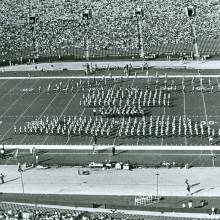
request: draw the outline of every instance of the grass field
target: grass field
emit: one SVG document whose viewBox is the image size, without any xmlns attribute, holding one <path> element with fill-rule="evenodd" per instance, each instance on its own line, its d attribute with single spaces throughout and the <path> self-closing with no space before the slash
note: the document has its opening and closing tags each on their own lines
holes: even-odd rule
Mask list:
<svg viewBox="0 0 220 220">
<path fill-rule="evenodd" d="M 78 105 L 83 96 L 82 87 L 87 87 L 87 79 L 55 79 L 52 77 L 48 79 L 43 78 L 39 79 L 30 78 L 26 79 L 0 79 L 0 136 L 1 140 L 5 143 L 18 145 L 31 144 L 61 144 L 59 145 L 92 144 L 92 136 L 72 136 L 68 137 L 64 135 L 37 135 L 15 134 L 13 129 L 14 125 L 18 126 L 22 126 L 27 122 L 43 118 L 47 116 L 56 116 L 60 117 L 64 116 L 93 116 L 92 109 Z M 220 127 L 219 125 L 220 119 L 220 106 L 219 102 L 220 96 L 220 90 L 218 86 L 219 78 L 210 76 L 210 80 L 214 88 L 213 92 L 209 92 L 209 77 L 203 79 L 203 86 L 208 91 L 203 91 L 198 90 L 192 94 L 191 77 L 185 79 L 186 91 L 184 94 L 181 90 L 182 84 L 182 78 L 176 78 L 174 74 L 171 78 L 168 78 L 168 87 L 174 79 L 177 85 L 177 92 L 171 92 L 172 107 L 153 107 L 149 108 L 149 114 L 154 116 L 169 115 L 171 116 L 176 115 L 177 117 L 185 115 L 193 120 L 204 121 L 215 121 L 213 126 L 217 131 Z M 129 138 L 125 137 L 120 138 L 115 134 L 107 138 L 103 137 L 97 138 L 97 144 L 134 145 L 209 145 L 208 137 L 157 137 L 159 138 L 143 137 L 140 138 L 134 137 Z M 91 87 L 97 88 L 103 85 L 105 89 L 113 87 L 115 88 L 132 86 L 142 89 L 147 85 L 147 78 L 108 79 L 105 85 L 103 79 L 96 79 L 90 78 Z M 61 81 L 65 86 L 68 82 L 75 87 L 74 92 L 62 93 L 53 92 L 47 93 L 47 88 L 49 83 L 53 86 Z M 153 90 L 155 86 L 155 79 L 150 79 L 150 88 Z M 200 83 L 199 78 L 195 78 L 195 86 L 200 88 Z M 159 85 L 164 85 L 164 79 L 159 79 Z M 217 136 L 214 144 L 218 144 L 219 140 Z M 75 86 L 81 81 L 81 87 Z M 38 91 L 41 86 L 41 92 Z M 178 75 L 178 71 L 175 73 Z"/>
</svg>

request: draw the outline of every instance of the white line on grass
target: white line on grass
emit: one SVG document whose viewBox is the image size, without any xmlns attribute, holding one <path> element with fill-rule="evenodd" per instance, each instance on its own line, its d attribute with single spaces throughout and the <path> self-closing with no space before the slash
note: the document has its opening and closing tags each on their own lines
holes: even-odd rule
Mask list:
<svg viewBox="0 0 220 220">
<path fill-rule="evenodd" d="M 75 98 L 78 93 L 82 87 L 84 83 L 80 86 L 80 87 L 72 97 L 67 104 L 63 110 L 59 117 L 59 119 L 63 116 L 65 112 L 68 108 L 69 106 Z M 66 146 L 69 140 L 71 138 L 68 136 L 66 144 Z M 84 109 L 81 114 L 80 116 L 82 116 L 84 114 L 85 108 Z M 48 135 L 44 142 L 45 143 L 49 137 Z"/>
<path fill-rule="evenodd" d="M 4 81 L 0 84 L 0 87 L 4 86 L 9 80 L 6 80 Z"/>
<path fill-rule="evenodd" d="M 201 94 L 203 102 L 205 115 L 207 126 L 208 124 L 208 118 L 206 105 L 205 100 L 205 98 L 202 90 L 200 90 L 201 92 Z M 199 74 L 197 74 L 201 77 L 200 78 L 202 77 L 203 79 L 203 74 L 202 76 L 199 70 L 198 71 Z M 211 157 L 213 155 L 213 151 L 211 148 L 210 153 L 211 151 Z"/>
<path fill-rule="evenodd" d="M 37 120 L 39 120 L 43 115 L 48 108 L 49 106 L 53 101 L 56 97 L 58 93 L 57 93 L 47 106 L 41 114 L 42 115 L 38 116 Z M 26 134 L 22 140 L 22 141 L 26 141 L 24 140 L 26 139 L 28 135 Z M 54 80 L 53 79 L 51 83 L 53 83 Z"/>
<path fill-rule="evenodd" d="M 13 127 L 23 116 L 26 112 L 33 103 L 32 104 L 28 106 L 28 108 L 25 108 L 24 112 L 20 115 L 19 116 L 18 118 L 12 126 L 6 131 L 2 137 L 3 140 L 4 138 L 9 132 Z M 40 80 L 36 80 L 38 81 L 36 81 L 31 85 L 33 86 Z M 17 98 L 18 101 L 20 98 L 21 97 L 22 97 L 27 93 L 24 93 L 24 94 L 20 96 L 18 100 Z M 10 109 L 12 106 L 12 105 L 8 108 Z M 13 105 L 14 107 L 14 104 Z"/>
<path fill-rule="evenodd" d="M 118 129 L 115 136 L 113 143 L 113 147 L 114 146 L 116 141 L 119 130 L 119 127 Z M 134 82 L 136 78 L 136 76 L 135 76 L 132 81 L 131 88 L 133 87 Z M 119 126 L 120 126 L 122 119 L 121 117 L 120 119 Z M 118 83 L 116 82 L 113 88 L 113 90 L 116 85 Z"/>
<path fill-rule="evenodd" d="M 143 145 L 139 146 L 133 145 L 120 145 L 116 148 L 119 150 L 133 150 L 131 151 L 138 150 L 145 150 L 149 151 L 154 150 L 167 151 L 171 150 L 172 152 L 173 150 L 180 151 L 187 151 L 191 150 L 198 151 L 203 150 L 207 151 L 211 150 L 220 151 L 220 146 L 212 145 L 207 148 L 207 145 L 191 145 L 187 146 L 181 145 L 167 145 L 163 146 L 159 145 Z M 45 149 L 52 150 L 52 149 L 59 150 L 57 149 L 64 150 L 92 150 L 92 146 L 90 145 L 78 145 L 80 144 L 74 145 L 9 145 L 5 144 L 5 149 L 16 149 L 14 148 L 23 149 L 30 149 L 30 147 L 35 147 L 35 149 Z M 98 145 L 97 144 L 96 149 L 102 150 L 107 148 L 111 148 L 114 146 L 112 145 Z"/>
<path fill-rule="evenodd" d="M 47 106 L 46 108 L 39 117 L 39 119 L 37 120 L 39 120 L 51 105 L 58 96 L 60 93 L 58 92 Z M 44 139 L 42 143 L 43 144 L 46 142 L 50 135 L 48 134 Z M 70 80 L 69 78 L 65 85 L 66 87 L 67 85 Z M 60 114 L 59 119 L 60 121 L 61 116 Z"/>
<path fill-rule="evenodd" d="M 102 79 L 103 77 L 104 76 L 40 76 L 42 77 L 38 76 L 40 77 L 0 77 L 0 80 L 8 79 L 12 80 L 12 79 L 16 80 L 17 79 L 89 79 L 87 78 L 91 79 L 95 78 L 96 79 Z M 144 75 L 130 76 L 128 77 L 123 75 L 109 76 L 108 75 L 104 77 L 106 78 L 107 79 L 115 78 L 130 79 L 138 78 L 140 79 L 144 79 L 148 78 L 148 76 Z M 185 78 L 200 78 L 200 76 L 199 75 L 195 75 L 195 73 L 191 73 L 190 75 L 185 75 L 184 73 Z M 203 78 L 208 78 L 213 77 L 211 78 L 219 77 L 219 75 L 215 74 L 210 74 L 208 75 L 202 75 Z M 169 78 L 182 78 L 183 76 L 183 74 L 179 74 L 181 75 L 167 75 L 166 77 Z M 165 76 L 164 77 L 164 73 L 163 75 L 159 75 L 158 78 L 162 78 L 162 80 Z M 149 76 L 150 79 L 151 78 L 155 78 L 155 76 Z"/>
<path fill-rule="evenodd" d="M 89 143 L 90 146 L 92 144 L 93 138 L 92 136 Z M 102 81 L 100 81 L 97 87 L 98 89 L 98 87 Z M 116 84 L 115 84 L 113 88 L 114 90 L 114 88 Z M 84 109 L 85 111 L 85 108 Z M 84 112 L 83 111 L 83 113 L 84 113 Z"/>
<path fill-rule="evenodd" d="M 165 115 L 166 108 L 164 106 L 163 113 L 164 117 Z M 162 135 L 161 145 L 162 147 L 163 143 L 164 139 Z"/>
<path fill-rule="evenodd" d="M 4 100 L 4 96 L 5 98 L 9 93 L 10 95 L 11 91 L 16 90 L 14 89 L 18 87 L 17 86 L 21 84 L 24 80 L 22 80 L 15 85 L 15 86 L 8 90 L 7 94 L 6 92 L 2 97 L 1 95 L 0 102 L 3 98 Z"/>
<path fill-rule="evenodd" d="M 38 99 L 43 95 L 43 93 L 39 93 L 38 95 L 31 103 L 25 111 L 25 113 L 28 109 L 29 111 L 29 109 L 37 100 Z M 26 138 L 27 134 L 25 134 L 25 135 L 19 143 L 20 144 L 24 143 L 23 142 Z"/>
<path fill-rule="evenodd" d="M 186 117 L 186 102 L 185 98 L 186 100 L 185 96 L 185 92 L 183 90 L 182 94 L 183 92 L 183 96 L 184 110 L 184 117 Z M 187 146 L 187 140 L 186 136 L 184 137 L 185 141 L 185 145 Z"/>
<path fill-rule="evenodd" d="M 147 151 L 143 152 L 134 152 L 130 153 L 124 152 L 123 155 L 131 155 L 129 156 L 137 155 L 141 156 L 145 154 L 150 155 L 157 155 L 162 156 L 160 155 L 167 156 L 210 156 L 210 154 L 203 154 L 201 155 L 197 153 L 164 153 L 160 152 L 156 153 L 152 153 Z M 91 152 L 46 152 L 41 154 L 48 155 L 73 155 L 91 155 Z M 110 152 L 102 152 L 101 155 L 112 155 L 112 153 Z M 20 152 L 19 154 L 21 155 L 22 154 L 26 155 L 28 153 L 24 152 Z M 220 155 L 220 154 L 214 154 L 216 155 Z M 199 158 L 194 159 L 196 160 Z"/>
<path fill-rule="evenodd" d="M 4 111 L 5 112 L 1 114 L 0 117 L 0 118 L 4 117 L 4 116 L 13 106 L 17 104 L 20 100 L 21 99 L 27 94 L 29 93 L 23 93 L 23 94 L 18 97 L 20 98 L 18 98 L 10 104 L 8 108 Z M 40 80 L 38 80 L 34 82 L 31 86 L 33 86 Z"/>
</svg>

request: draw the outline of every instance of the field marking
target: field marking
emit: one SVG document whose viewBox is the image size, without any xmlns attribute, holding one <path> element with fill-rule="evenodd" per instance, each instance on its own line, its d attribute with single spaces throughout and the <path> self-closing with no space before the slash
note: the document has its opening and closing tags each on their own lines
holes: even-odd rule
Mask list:
<svg viewBox="0 0 220 220">
<path fill-rule="evenodd" d="M 4 117 L 4 116 L 13 106 L 17 104 L 17 102 L 21 99 L 27 94 L 29 93 L 23 93 L 23 94 L 18 97 L 20 98 L 18 98 L 10 104 L 8 108 L 4 111 L 4 113 L 0 115 L 0 118 Z M 34 82 L 31 86 L 33 86 L 38 82 L 40 81 L 38 80 Z"/>
<path fill-rule="evenodd" d="M 60 119 L 63 115 L 64 113 L 72 102 L 73 100 L 76 96 L 82 87 L 83 86 L 82 84 L 80 88 L 78 88 L 78 89 L 66 105 L 65 107 L 59 116 L 59 121 Z M 44 139 L 43 144 L 46 142 L 49 137 L 49 135 Z M 66 146 L 69 140 L 69 136 L 66 143 Z M 68 79 L 68 82 L 65 84 L 67 85 L 69 81 Z M 85 110 L 85 108 L 82 113 L 83 115 L 83 113 Z"/>
<path fill-rule="evenodd" d="M 216 76 L 217 86 L 219 91 L 220 90 L 220 86 L 219 88 L 220 84 L 218 78 Z"/>
<path fill-rule="evenodd" d="M 205 114 L 206 120 L 207 125 L 208 123 L 208 118 L 206 106 L 204 95 L 202 91 L 201 92 L 203 101 Z M 211 156 L 213 156 L 214 155 L 212 150 L 210 150 Z M 214 156 L 213 158 L 213 167 L 214 165 Z M 211 145 L 210 141 L 209 144 Z"/>
<path fill-rule="evenodd" d="M 210 156 L 210 154 L 204 153 L 206 154 L 192 153 L 160 153 L 162 152 L 155 153 L 151 153 L 147 151 L 143 152 L 133 152 L 127 153 L 129 152 L 124 152 L 123 155 L 131 155 L 129 156 L 136 155 L 141 155 L 145 154 L 149 155 L 170 156 L 192 156 Z M 89 152 L 65 152 L 52 152 L 40 153 L 37 155 L 69 155 L 67 154 L 74 155 L 92 155 L 94 154 L 89 151 Z M 112 155 L 112 153 L 110 152 L 100 152 L 95 154 L 102 155 Z M 21 152 L 18 154 L 27 155 L 27 153 L 25 152 Z M 214 154 L 216 155 L 220 155 L 220 154 Z"/>
<path fill-rule="evenodd" d="M 15 85 L 15 86 L 8 90 L 8 92 L 4 94 L 4 95 L 0 97 L 0 101 L 2 101 L 3 98 L 4 100 L 4 96 L 5 98 L 8 94 L 12 93 L 10 92 L 13 91 L 17 86 L 21 84 L 24 80 L 22 80 Z"/>
<path fill-rule="evenodd" d="M 115 143 L 118 136 L 118 134 L 120 126 L 117 130 L 116 134 L 113 141 L 113 146 L 115 146 Z M 134 77 L 131 84 L 131 89 L 133 86 L 134 82 L 136 78 L 137 77 Z M 120 124 L 121 124 L 122 118 L 121 116 L 119 123 Z M 113 88 L 114 89 L 117 83 L 118 82 L 116 82 Z"/>
<path fill-rule="evenodd" d="M 5 116 L 1 117 L 3 118 L 16 118 L 20 116 L 18 115 L 7 115 Z M 194 118 L 198 118 L 202 117 L 201 118 L 205 117 L 205 115 L 187 115 L 189 117 Z M 35 118 L 39 116 L 37 115 L 26 115 L 22 117 L 26 118 Z M 220 118 L 220 115 L 207 115 L 210 119 L 210 117 L 213 118 Z M 173 115 L 171 116 L 175 116 L 177 117 L 183 115 L 181 114 L 179 115 Z M 158 117 L 154 115 L 155 116 L 152 116 L 153 118 L 156 117 L 154 118 Z M 220 123 L 220 121 L 215 122 L 218 123 Z"/>
<path fill-rule="evenodd" d="M 59 91 L 50 102 L 44 110 L 37 120 L 39 120 L 41 117 L 42 119 L 42 117 L 49 107 L 60 94 Z M 49 133 L 44 139 L 42 142 L 43 145 L 47 140 L 49 137 Z M 67 80 L 66 84 L 65 85 L 66 87 L 67 85 L 70 80 L 71 79 Z M 60 120 L 61 116 L 61 114 L 59 117 Z"/>
<path fill-rule="evenodd" d="M 44 94 L 42 92 L 37 94 L 39 95 L 36 97 L 35 98 L 32 102 L 28 107 L 26 110 L 30 110 L 29 109 L 36 101 L 38 99 Z M 22 144 L 25 139 L 27 135 L 26 133 L 25 135 L 19 143 L 20 144 Z"/>
<path fill-rule="evenodd" d="M 89 144 L 90 146 L 93 140 L 93 137 L 91 137 L 90 140 Z M 100 85 L 101 81 L 102 82 L 101 79 L 98 85 Z M 115 86 L 116 85 L 114 85 L 113 90 Z M 98 86 L 97 87 L 98 89 Z M 97 89 L 96 88 L 96 90 L 97 90 Z"/>
<path fill-rule="evenodd" d="M 37 120 L 39 120 L 43 115 L 46 110 L 47 110 L 48 106 L 47 104 L 47 106 L 41 114 L 41 115 L 38 116 Z M 26 133 L 24 137 L 22 140 L 23 141 L 26 139 L 28 135 Z M 55 100 L 53 99 L 55 98 L 57 94 L 56 94 L 54 98 L 51 100 Z M 55 80 L 53 80 L 49 83 L 51 83 Z M 42 92 L 41 94 L 43 94 Z M 21 141 L 20 143 L 22 143 Z M 49 102 L 49 104 L 50 104 L 50 103 Z"/>
<path fill-rule="evenodd" d="M 183 95 L 183 99 L 184 109 L 184 116 L 186 119 L 186 100 L 185 93 L 186 92 L 182 91 Z M 185 141 L 185 145 L 187 145 L 187 138 L 185 135 L 184 139 Z"/>
<path fill-rule="evenodd" d="M 94 76 L 95 75 L 91 76 L 45 76 L 27 77 L 0 77 L 0 80 L 10 79 L 8 80 L 17 79 L 39 79 L 95 79 L 102 79 L 103 77 L 102 75 L 98 76 Z M 142 79 L 151 78 L 155 78 L 155 76 L 137 75 L 138 76 L 131 75 L 133 76 L 117 75 L 113 76 L 115 75 L 110 76 L 106 75 L 105 78 L 108 79 L 116 78 L 123 79 L 132 79 L 137 78 Z M 195 73 L 192 73 L 189 75 L 182 74 L 178 75 L 166 75 L 168 76 L 162 75 L 158 75 L 158 77 L 156 78 L 162 79 L 166 77 L 167 78 L 182 78 L 184 75 L 186 79 L 187 78 L 200 78 L 200 75 L 199 75 Z M 204 78 L 219 78 L 220 76 L 216 74 L 210 75 L 201 75 L 203 79 Z"/>
<path fill-rule="evenodd" d="M 1 138 L 1 139 L 5 139 L 4 138 L 9 132 L 9 130 L 10 132 L 13 127 L 22 117 L 23 116 L 33 103 L 31 103 L 31 105 L 30 105 L 26 108 L 25 109 L 23 113 L 19 115 L 18 119 L 14 122 L 12 126 L 7 130 Z M 40 80 L 38 80 L 31 85 L 34 85 Z M 24 94 L 20 97 L 22 97 L 26 94 Z M 35 97 L 34 101 L 36 99 Z M 17 100 L 19 100 L 18 98 Z"/>
<path fill-rule="evenodd" d="M 220 146 L 216 146 L 212 145 L 211 146 L 203 145 L 199 145 L 195 146 L 193 145 L 185 146 L 181 145 L 177 146 L 167 145 L 162 146 L 160 145 L 139 145 L 141 146 L 133 145 L 118 145 L 116 150 L 131 150 L 133 151 L 138 150 L 142 150 L 146 151 L 155 150 L 165 151 L 169 150 L 174 151 L 172 150 L 181 151 L 187 151 L 192 150 L 196 151 L 205 150 L 213 150 L 218 151 L 220 150 Z M 61 150 L 92 150 L 93 146 L 91 145 L 41 145 L 11 145 L 5 144 L 5 149 L 30 149 L 30 147 L 35 147 L 35 149 L 45 149 L 52 150 L 52 149 L 56 150 L 60 149 Z M 113 145 L 96 145 L 96 149 L 99 150 L 105 150 L 113 147 Z"/>
<path fill-rule="evenodd" d="M 0 84 L 0 87 L 4 86 L 9 80 L 6 80 L 4 81 Z"/>
</svg>

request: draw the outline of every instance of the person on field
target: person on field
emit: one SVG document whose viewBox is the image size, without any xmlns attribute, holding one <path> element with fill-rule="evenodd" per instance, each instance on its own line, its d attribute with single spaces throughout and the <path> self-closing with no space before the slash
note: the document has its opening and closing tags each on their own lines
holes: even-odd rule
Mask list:
<svg viewBox="0 0 220 220">
<path fill-rule="evenodd" d="M 185 182 L 186 185 L 187 195 L 191 195 L 191 189 L 190 185 L 188 181 L 188 179 L 186 179 Z"/>
<path fill-rule="evenodd" d="M 6 176 L 1 173 L 0 176 L 1 184 L 4 184 L 5 183 L 4 178 Z"/>
</svg>

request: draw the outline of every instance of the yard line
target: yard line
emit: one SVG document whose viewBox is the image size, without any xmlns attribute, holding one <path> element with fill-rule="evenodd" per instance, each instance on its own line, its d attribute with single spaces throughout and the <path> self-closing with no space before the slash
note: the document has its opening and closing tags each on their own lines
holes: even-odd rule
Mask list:
<svg viewBox="0 0 220 220">
<path fill-rule="evenodd" d="M 205 114 L 206 120 L 207 126 L 208 124 L 208 119 L 206 105 L 204 95 L 202 91 L 201 92 L 203 101 Z M 212 148 L 210 151 L 212 157 L 213 154 L 214 156 Z"/>
<path fill-rule="evenodd" d="M 36 101 L 38 99 L 43 95 L 43 93 L 39 93 L 38 95 L 32 102 L 25 111 L 25 113 L 27 109 L 28 111 L 29 109 Z M 26 133 L 25 135 L 19 143 L 19 144 L 23 143 L 23 142 L 25 139 L 27 135 Z M 53 83 L 54 79 L 53 81 L 50 83 Z M 27 117 L 27 116 L 26 115 L 26 117 Z M 32 115 L 32 117 L 33 117 L 33 116 Z"/>
<path fill-rule="evenodd" d="M 6 96 L 11 93 L 11 91 L 15 90 L 15 88 L 21 84 L 24 80 L 22 80 L 19 82 L 13 87 L 9 90 L 8 91 L 8 92 L 4 94 L 4 95 L 0 97 L 0 101 Z"/>
<path fill-rule="evenodd" d="M 218 90 L 220 90 L 219 85 L 220 85 L 219 82 L 218 77 L 216 77 Z"/>
<path fill-rule="evenodd" d="M 5 139 L 4 138 L 9 132 L 18 121 L 19 121 L 29 108 L 30 106 L 30 104 L 28 108 L 25 108 L 24 112 L 20 115 L 13 125 L 7 130 L 1 138 L 1 139 Z M 13 106 L 14 106 L 14 104 L 18 103 L 16 102 L 17 103 L 13 102 L 13 104 L 9 106 L 9 107 L 6 112 Z M 36 80 L 38 81 L 36 81 L 31 85 L 33 86 L 40 80 Z M 22 97 L 27 93 L 24 93 L 24 94 L 19 97 L 19 99 L 16 100 L 20 100 L 20 98 L 21 97 Z M 1 118 L 3 114 L 4 116 L 5 112 L 4 112 L 0 117 Z M 33 104 L 32 102 L 31 106 Z"/>
<path fill-rule="evenodd" d="M 53 100 L 56 98 L 57 94 L 59 94 L 58 92 L 55 96 L 47 106 L 41 114 L 37 119 L 38 120 L 42 117 L 44 113 L 48 108 L 49 105 L 52 104 Z M 22 140 L 23 142 L 27 137 L 28 135 L 26 134 Z M 53 79 L 51 83 L 53 83 L 55 79 Z M 20 141 L 20 143 L 21 143 L 21 142 Z"/>
<path fill-rule="evenodd" d="M 23 96 L 27 94 L 28 93 L 22 93 L 24 94 L 20 95 L 18 99 L 17 99 L 13 102 L 12 103 L 4 112 L 4 113 L 0 115 L 0 118 L 2 118 L 12 107 L 18 103 L 19 100 L 20 102 L 20 98 L 21 100 Z M 40 80 L 38 80 L 34 82 L 31 86 L 33 86 Z"/>
<path fill-rule="evenodd" d="M 165 117 L 165 114 L 166 108 L 164 107 L 163 114 Z M 163 141 L 164 139 L 162 135 L 161 145 L 163 145 Z"/>
<path fill-rule="evenodd" d="M 93 138 L 92 136 L 89 143 L 89 145 L 91 145 Z M 102 81 L 101 79 L 100 81 L 96 89 L 97 89 L 100 84 Z M 114 85 L 113 90 L 115 86 L 116 85 Z M 84 109 L 85 111 L 85 108 Z"/>
<path fill-rule="evenodd" d="M 83 115 L 85 111 L 86 107 L 85 106 L 81 114 L 80 113 L 80 117 L 83 116 Z M 69 135 L 65 144 L 66 145 L 67 145 L 70 139 L 70 137 Z M 91 143 L 91 140 L 90 141 Z"/>
<path fill-rule="evenodd" d="M 42 113 L 37 120 L 39 120 L 50 106 L 60 93 L 58 92 L 55 96 L 47 106 L 43 112 Z M 44 139 L 42 143 L 43 145 L 49 137 L 49 133 Z M 65 85 L 65 87 L 66 87 L 70 80 L 71 79 L 68 79 Z M 61 115 L 60 115 L 58 119 L 62 118 L 61 117 Z"/>
<path fill-rule="evenodd" d="M 186 100 L 185 96 L 185 92 L 183 91 L 182 90 L 183 96 L 184 110 L 184 117 L 186 117 L 186 101 L 185 98 Z M 185 146 L 187 146 L 187 140 L 186 136 L 184 137 L 185 141 Z"/>
<path fill-rule="evenodd" d="M 201 91 L 200 89 L 203 101 L 205 115 L 207 126 L 208 124 L 208 118 L 206 106 L 205 99 L 202 89 Z M 213 154 L 214 156 L 212 148 L 210 151 L 212 157 Z M 198 72 L 201 79 L 201 73 L 199 71 L 198 69 Z M 210 142 L 209 145 L 211 145 Z M 214 161 L 213 164 L 214 166 Z M 218 82 L 218 79 L 217 80 Z"/>
<path fill-rule="evenodd" d="M 115 136 L 113 143 L 113 147 L 114 146 L 116 141 L 119 130 L 119 127 L 118 129 Z M 136 76 L 135 76 L 132 81 L 131 88 L 133 87 L 134 82 L 136 78 Z M 121 117 L 119 122 L 119 126 L 120 126 L 122 119 L 122 117 Z M 113 90 L 116 85 L 118 83 L 116 82 L 113 88 Z"/>
<path fill-rule="evenodd" d="M 59 119 L 63 116 L 64 112 L 68 109 L 69 105 L 71 104 L 73 100 L 76 96 L 85 83 L 85 81 L 76 92 L 69 101 L 61 113 L 59 117 Z M 43 144 L 46 142 L 49 137 L 49 135 L 44 139 Z M 80 116 L 82 116 L 84 114 L 85 108 L 84 109 L 81 114 Z M 66 146 L 70 138 L 69 135 L 66 143 Z"/>
<path fill-rule="evenodd" d="M 6 80 L 4 81 L 0 84 L 0 87 L 4 86 L 9 80 Z"/>
</svg>

